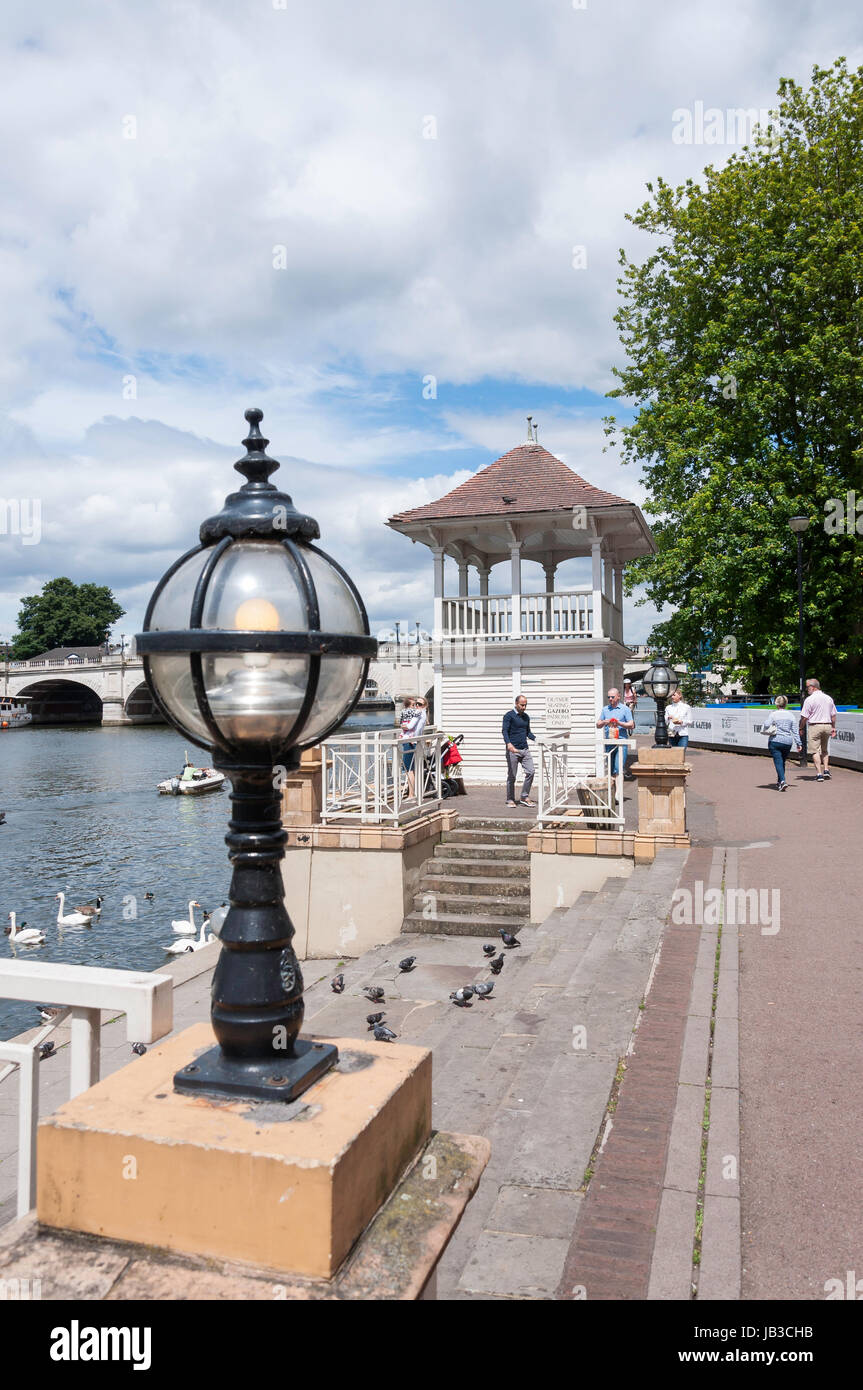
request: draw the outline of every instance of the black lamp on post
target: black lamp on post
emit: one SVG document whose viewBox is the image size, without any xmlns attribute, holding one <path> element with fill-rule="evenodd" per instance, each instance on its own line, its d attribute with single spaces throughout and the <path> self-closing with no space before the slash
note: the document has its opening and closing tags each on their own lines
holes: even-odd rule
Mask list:
<svg viewBox="0 0 863 1390">
<path fill-rule="evenodd" d="M 789 519 L 789 527 L 796 537 L 797 547 L 798 626 L 799 698 L 802 706 L 805 696 L 805 662 L 804 639 L 803 590 L 802 552 L 802 538 L 810 524 L 809 516 L 795 515 Z M 804 725 L 801 737 L 800 765 L 805 767 L 807 759 L 806 725 Z"/>
<path fill-rule="evenodd" d="M 260 433 L 261 410 L 249 409 L 245 457 L 233 465 L 248 481 L 226 499 L 223 510 L 200 525 L 200 544 L 176 561 L 155 587 L 137 644 L 151 696 L 166 719 L 186 739 L 211 753 L 214 765 L 232 781 L 232 814 L 226 839 L 233 868 L 229 909 L 220 933 L 222 949 L 213 979 L 211 1019 L 219 1045 L 186 1064 L 173 1078 L 177 1090 L 291 1102 L 337 1061 L 337 1048 L 298 1039 L 304 1012 L 302 974 L 292 946 L 294 929 L 285 908 L 281 869 L 285 842 L 276 769 L 296 770 L 302 750 L 320 742 L 338 727 L 360 698 L 377 642 L 370 637 L 366 610 L 352 581 L 336 562 L 311 543 L 320 535 L 318 525 L 268 480 L 280 465 L 266 454 L 267 441 Z"/>
<path fill-rule="evenodd" d="M 675 671 L 662 655 L 657 655 L 645 675 L 642 684 L 647 695 L 656 701 L 655 747 L 663 748 L 668 746 L 668 734 L 665 716 L 665 708 L 668 700 L 679 685 Z"/>
</svg>

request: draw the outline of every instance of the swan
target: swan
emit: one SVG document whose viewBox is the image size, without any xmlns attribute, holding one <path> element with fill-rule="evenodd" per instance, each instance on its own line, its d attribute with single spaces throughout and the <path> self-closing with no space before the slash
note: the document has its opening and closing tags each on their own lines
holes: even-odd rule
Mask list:
<svg viewBox="0 0 863 1390">
<path fill-rule="evenodd" d="M 172 922 L 172 929 L 175 933 L 194 936 L 198 929 L 193 916 L 193 910 L 201 905 L 197 900 L 190 900 L 188 904 L 188 919 L 174 919 Z"/>
<path fill-rule="evenodd" d="M 65 894 L 62 891 L 55 895 L 55 900 L 59 900 L 60 905 L 58 910 L 57 923 L 62 926 L 85 926 L 90 925 L 91 920 L 90 916 L 78 911 L 64 915 Z"/>
<path fill-rule="evenodd" d="M 14 911 L 10 911 L 9 916 L 11 926 L 4 931 L 13 943 L 24 945 L 33 945 L 42 944 L 45 940 L 45 933 L 34 929 L 26 928 L 26 922 L 22 922 L 21 929 L 16 929 L 16 915 Z"/>
<path fill-rule="evenodd" d="M 175 942 L 164 948 L 167 954 L 182 954 L 196 951 L 211 943 L 215 939 L 211 933 L 207 935 L 207 921 L 202 921 L 200 932 L 200 938 L 196 941 L 187 939 Z"/>
<path fill-rule="evenodd" d="M 221 937 L 221 930 L 228 912 L 228 904 L 224 901 L 220 906 L 208 914 L 208 924 L 212 932 L 215 937 Z"/>
</svg>

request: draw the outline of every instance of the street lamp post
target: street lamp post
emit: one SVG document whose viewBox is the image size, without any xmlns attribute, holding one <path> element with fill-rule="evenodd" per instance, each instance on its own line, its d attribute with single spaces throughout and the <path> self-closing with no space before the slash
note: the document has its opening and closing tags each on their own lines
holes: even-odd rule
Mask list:
<svg viewBox="0 0 863 1390">
<path fill-rule="evenodd" d="M 805 696 L 805 662 L 804 637 L 803 592 L 802 551 L 802 538 L 810 523 L 809 517 L 802 515 L 796 515 L 789 519 L 789 527 L 796 537 L 797 547 L 798 624 L 799 699 L 802 707 Z M 807 760 L 806 726 L 804 725 L 801 737 L 800 765 L 805 767 Z"/>
<path fill-rule="evenodd" d="M 377 643 L 370 637 L 366 612 L 355 585 L 337 563 L 311 543 L 320 533 L 315 519 L 298 513 L 290 497 L 268 481 L 280 464 L 266 455 L 267 440 L 260 433 L 261 410 L 249 409 L 245 457 L 233 465 L 247 480 L 200 529 L 200 544 L 175 561 L 155 588 L 137 644 L 151 696 L 165 718 L 185 739 L 206 750 L 232 783 L 232 812 L 226 841 L 233 870 L 229 910 L 220 929 L 222 948 L 213 979 L 211 1017 L 218 1044 L 177 1071 L 173 1082 L 179 1091 L 292 1102 L 338 1059 L 336 1047 L 298 1039 L 304 1013 L 302 973 L 291 943 L 295 931 L 285 908 L 281 869 L 286 835 L 281 823 L 280 790 L 282 775 L 299 767 L 301 751 L 323 740 L 341 723 L 360 697 Z"/>
<path fill-rule="evenodd" d="M 400 627 L 401 625 L 399 621 L 395 621 L 394 626 L 395 627 L 396 639 L 397 654 L 396 656 L 397 664 L 400 664 Z"/>
<path fill-rule="evenodd" d="M 679 684 L 676 674 L 671 666 L 662 655 L 657 655 L 643 678 L 642 684 L 648 696 L 654 698 L 656 704 L 655 747 L 663 748 L 668 746 L 668 734 L 665 716 L 666 703 Z"/>
</svg>

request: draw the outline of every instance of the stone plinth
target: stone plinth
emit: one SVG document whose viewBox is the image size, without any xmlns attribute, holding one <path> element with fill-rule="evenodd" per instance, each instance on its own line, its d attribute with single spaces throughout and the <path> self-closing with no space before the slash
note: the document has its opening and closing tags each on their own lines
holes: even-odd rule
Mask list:
<svg viewBox="0 0 863 1390">
<path fill-rule="evenodd" d="M 310 826 L 319 823 L 322 800 L 322 753 L 319 745 L 302 752 L 299 769 L 286 775 L 282 791 L 282 823 L 286 826 Z"/>
<path fill-rule="evenodd" d="M 411 911 L 424 865 L 432 857 L 443 832 L 457 825 L 458 811 L 443 808 L 399 827 L 350 825 L 344 822 L 327 825 L 289 826 L 283 873 L 285 903 L 296 931 L 294 947 L 300 959 L 354 957 L 397 938 L 404 920 Z"/>
<path fill-rule="evenodd" d="M 638 761 L 631 765 L 631 771 L 638 781 L 638 835 L 683 836 L 687 835 L 686 826 L 685 784 L 692 767 L 683 761 L 685 750 L 680 748 L 653 748 L 640 751 Z"/>
<path fill-rule="evenodd" d="M 431 1053 L 425 1048 L 383 1044 L 367 1039 L 339 1039 L 340 1063 L 293 1105 L 213 1099 L 174 1092 L 173 1073 L 214 1044 L 211 1025 L 199 1023 L 69 1101 L 39 1124 L 37 1209 L 40 1225 L 201 1256 L 245 1262 L 304 1277 L 331 1278 L 431 1134 Z"/>
<path fill-rule="evenodd" d="M 208 1300 L 311 1300 L 408 1301 L 434 1297 L 435 1268 L 479 1182 L 491 1152 L 488 1140 L 475 1136 L 435 1132 L 363 1234 L 333 1280 L 312 1279 L 226 1259 L 185 1255 L 39 1225 L 34 1213 L 0 1230 L 0 1280 L 6 1288 L 38 1286 L 43 1301 Z M 220 1213 L 213 1215 L 214 1226 L 222 1218 Z"/>
</svg>

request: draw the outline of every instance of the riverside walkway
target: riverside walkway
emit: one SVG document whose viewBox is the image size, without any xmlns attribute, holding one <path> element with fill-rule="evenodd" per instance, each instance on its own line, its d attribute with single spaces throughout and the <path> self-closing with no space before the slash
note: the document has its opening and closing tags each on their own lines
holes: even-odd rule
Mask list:
<svg viewBox="0 0 863 1390">
<path fill-rule="evenodd" d="M 670 851 L 520 932 L 522 947 L 508 952 L 491 998 L 460 1010 L 448 1001 L 453 988 L 487 976 L 480 938 L 409 935 L 351 962 L 306 961 L 306 1032 L 335 1038 L 365 1034 L 365 1014 L 381 1007 L 401 1040 L 432 1048 L 434 1126 L 490 1138 L 492 1159 L 439 1268 L 438 1297 L 456 1300 L 825 1298 L 825 1282 L 859 1268 L 863 1218 L 862 1101 L 854 1067 L 860 1049 L 859 988 L 863 951 L 852 869 L 860 839 L 859 774 L 838 768 L 830 783 L 815 783 L 813 769 L 790 768 L 788 793 L 775 793 L 770 759 L 692 750 L 688 800 L 693 849 Z M 206 1018 L 216 946 L 170 965 L 176 976 L 175 1029 Z M 675 889 L 697 904 L 711 891 L 755 890 L 756 920 L 677 921 L 671 911 Z M 13 1216 L 15 1085 L 0 1085 L 0 1222 Z M 58 1057 L 40 1067 L 42 1114 L 66 1099 L 67 1069 Z M 122 1024 L 103 1027 L 103 1075 L 130 1061 Z M 371 1007 L 359 992 L 367 984 L 383 984 L 387 1003 Z M 345 973 L 346 993 L 335 997 L 328 984 L 337 967 Z M 412 953 L 417 969 L 401 975 L 396 962 Z"/>
</svg>

